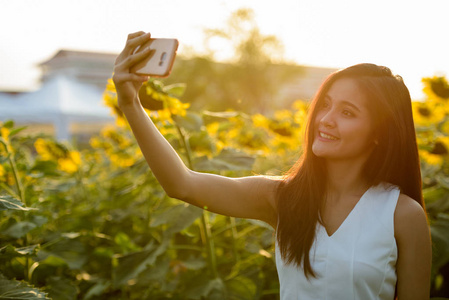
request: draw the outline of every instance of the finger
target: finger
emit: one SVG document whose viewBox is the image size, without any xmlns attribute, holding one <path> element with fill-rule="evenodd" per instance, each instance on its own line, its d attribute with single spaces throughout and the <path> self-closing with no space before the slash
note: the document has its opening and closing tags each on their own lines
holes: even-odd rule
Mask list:
<svg viewBox="0 0 449 300">
<path fill-rule="evenodd" d="M 146 33 L 143 31 L 140 31 L 136 32 L 128 34 L 128 36 L 127 40 L 132 39 L 139 36 L 143 35 Z"/>
<path fill-rule="evenodd" d="M 125 72 L 129 72 L 129 69 L 133 66 L 154 53 L 153 49 L 148 48 L 144 50 L 135 54 L 132 54 L 128 56 L 123 60 L 117 64 L 116 64 L 115 68 L 118 72 L 122 71 Z"/>
<path fill-rule="evenodd" d="M 131 33 L 128 35 L 126 43 L 124 48 L 121 53 L 120 53 L 116 59 L 115 63 L 116 65 L 125 59 L 126 59 L 127 56 L 131 54 L 134 50 L 131 51 L 132 41 L 141 36 L 145 36 L 146 33 L 142 31 L 138 31 L 138 32 Z"/>
<path fill-rule="evenodd" d="M 119 66 L 122 62 L 127 60 L 129 56 L 133 55 L 137 47 L 143 44 L 152 38 L 150 33 L 146 33 L 142 31 L 132 33 L 128 35 L 128 38 L 125 47 L 115 60 L 115 66 Z M 140 59 L 139 57 L 135 59 Z"/>
<path fill-rule="evenodd" d="M 129 35 L 123 52 L 129 55 L 130 54 L 134 52 L 137 47 L 148 41 L 151 37 L 151 33 L 146 33 L 140 34 L 143 32 L 137 32 L 139 33 L 131 34 Z"/>
</svg>

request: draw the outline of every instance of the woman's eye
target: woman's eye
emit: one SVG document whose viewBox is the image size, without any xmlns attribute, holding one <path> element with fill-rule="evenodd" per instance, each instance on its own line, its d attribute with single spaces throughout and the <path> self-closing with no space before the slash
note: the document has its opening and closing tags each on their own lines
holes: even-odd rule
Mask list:
<svg viewBox="0 0 449 300">
<path fill-rule="evenodd" d="M 346 116 L 354 116 L 354 115 L 351 111 L 347 110 L 343 110 L 344 111 L 342 113 Z"/>
</svg>

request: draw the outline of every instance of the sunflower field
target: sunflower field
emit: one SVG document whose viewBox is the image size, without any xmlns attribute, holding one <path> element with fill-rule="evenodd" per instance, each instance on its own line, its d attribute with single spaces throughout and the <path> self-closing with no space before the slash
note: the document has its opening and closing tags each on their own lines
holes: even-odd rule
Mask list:
<svg viewBox="0 0 449 300">
<path fill-rule="evenodd" d="M 117 125 L 104 128 L 101 133 L 91 138 L 88 145 L 79 146 L 59 142 L 47 135 L 26 135 L 11 120 L 0 124 L 0 299 L 251 299 L 279 299 L 279 286 L 274 260 L 274 232 L 270 226 L 259 221 L 220 216 L 168 197 L 159 185 L 149 169 L 118 107 L 114 86 L 110 80 L 104 94 L 104 101 L 116 115 Z M 186 86 L 181 84 L 165 85 L 158 81 L 148 81 L 141 90 L 141 100 L 148 113 L 163 134 L 191 169 L 234 177 L 258 174 L 281 175 L 298 159 L 307 111 L 307 102 L 296 101 L 290 109 L 279 110 L 268 116 L 231 111 L 219 112 L 189 110 L 189 104 L 181 101 Z M 449 87 L 445 77 L 423 78 L 427 100 L 413 103 L 413 107 L 422 164 L 423 188 L 433 243 L 432 298 L 449 297 Z"/>
</svg>

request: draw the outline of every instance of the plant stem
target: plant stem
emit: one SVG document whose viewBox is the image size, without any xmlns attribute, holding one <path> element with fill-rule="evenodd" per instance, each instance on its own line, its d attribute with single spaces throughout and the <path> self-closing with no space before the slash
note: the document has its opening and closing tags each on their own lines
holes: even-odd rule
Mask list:
<svg viewBox="0 0 449 300">
<path fill-rule="evenodd" d="M 218 276 L 217 263 L 216 261 L 215 248 L 213 240 L 211 237 L 211 228 L 210 230 L 211 225 L 210 224 L 208 212 L 203 210 L 201 222 L 202 226 L 204 229 L 206 239 L 206 243 L 208 247 L 208 252 L 210 268 L 214 279 L 219 277 Z"/>
<path fill-rule="evenodd" d="M 186 155 L 188 166 L 192 171 L 193 169 L 192 156 L 190 146 L 189 146 L 186 138 L 180 126 L 174 121 L 178 133 L 180 137 L 181 142 L 186 152 Z"/>
<path fill-rule="evenodd" d="M 14 176 L 17 193 L 16 195 L 19 196 L 19 199 L 26 207 L 27 205 L 25 197 L 25 193 L 19 174 L 16 163 L 15 164 L 14 154 L 12 150 L 10 149 L 12 148 L 9 142 L 8 141 L 6 142 L 2 142 L 6 150 L 8 158 L 9 163 L 13 172 L 13 176 Z M 25 256 L 25 277 L 28 281 L 29 279 L 29 258 Z M 26 248 L 29 244 L 29 234 L 26 234 L 24 238 L 24 245 Z"/>
<path fill-rule="evenodd" d="M 233 217 L 229 217 L 229 218 L 231 225 L 232 243 L 232 248 L 235 260 L 238 261 L 240 260 L 239 254 L 237 250 L 236 244 L 237 236 L 238 235 L 236 225 L 235 218 Z"/>
<path fill-rule="evenodd" d="M 208 256 L 209 260 L 209 265 L 213 278 L 218 278 L 218 274 L 214 243 L 212 238 L 211 227 L 209 219 L 208 211 L 203 210 L 201 220 L 201 230 L 204 234 L 205 240 L 207 247 Z M 187 158 L 188 166 L 191 170 L 194 170 L 192 160 L 192 155 L 190 147 L 186 138 L 182 131 L 181 127 L 174 121 L 175 126 L 180 137 L 181 142 L 185 150 L 186 158 Z"/>
<path fill-rule="evenodd" d="M 12 169 L 18 196 L 19 196 L 22 203 L 26 206 L 26 201 L 24 192 L 23 188 L 18 172 L 17 167 L 14 160 L 13 155 L 13 154 L 8 152 L 8 154 L 8 159 Z M 6 147 L 8 151 L 8 148 L 10 147 Z"/>
</svg>

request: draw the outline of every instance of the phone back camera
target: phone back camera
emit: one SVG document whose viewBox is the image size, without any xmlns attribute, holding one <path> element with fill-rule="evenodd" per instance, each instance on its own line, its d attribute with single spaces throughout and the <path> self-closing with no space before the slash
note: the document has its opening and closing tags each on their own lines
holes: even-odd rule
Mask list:
<svg viewBox="0 0 449 300">
<path fill-rule="evenodd" d="M 163 65 L 167 55 L 166 51 L 165 53 L 164 51 L 161 55 L 159 63 L 159 66 L 162 66 Z"/>
</svg>

